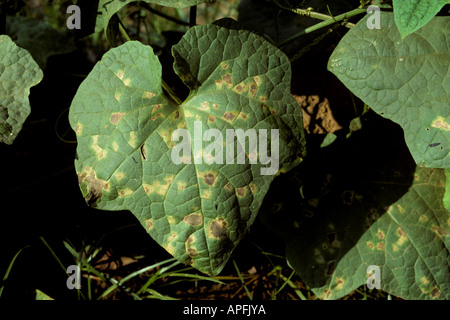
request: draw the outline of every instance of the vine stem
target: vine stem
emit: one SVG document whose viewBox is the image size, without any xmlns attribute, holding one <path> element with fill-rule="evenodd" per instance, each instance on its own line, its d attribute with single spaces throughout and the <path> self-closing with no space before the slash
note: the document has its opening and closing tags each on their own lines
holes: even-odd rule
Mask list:
<svg viewBox="0 0 450 320">
<path fill-rule="evenodd" d="M 178 105 L 181 105 L 182 103 L 182 102 L 174 92 L 171 88 L 164 80 L 165 79 L 161 79 L 162 81 L 161 83 L 163 88 Z"/>
<path fill-rule="evenodd" d="M 276 44 L 277 47 L 282 47 L 287 44 L 293 41 L 302 36 L 313 32 L 320 29 L 331 25 L 347 19 L 354 16 L 367 12 L 365 8 L 358 8 L 353 10 L 334 17 L 319 13 L 311 11 L 307 9 L 297 9 L 292 12 L 303 15 L 307 15 L 311 17 L 324 20 L 323 21 L 308 28 Z"/>
</svg>

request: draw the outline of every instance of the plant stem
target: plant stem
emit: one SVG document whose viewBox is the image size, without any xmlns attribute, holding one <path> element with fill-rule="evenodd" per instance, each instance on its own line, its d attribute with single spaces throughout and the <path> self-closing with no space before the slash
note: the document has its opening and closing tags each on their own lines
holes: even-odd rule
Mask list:
<svg viewBox="0 0 450 320">
<path fill-rule="evenodd" d="M 0 0 L 0 35 L 5 34 L 6 34 L 6 0 Z"/>
<path fill-rule="evenodd" d="M 197 10 L 197 6 L 191 6 L 190 8 L 189 25 L 191 27 L 195 26 L 196 24 L 196 18 Z"/>
<path fill-rule="evenodd" d="M 358 8 L 351 11 L 342 14 L 335 17 L 333 17 L 326 15 L 320 14 L 321 17 L 328 16 L 327 20 L 325 20 L 306 29 L 280 42 L 275 46 L 282 47 L 287 44 L 293 41 L 302 36 L 313 32 L 320 29 L 331 25 L 347 19 L 349 18 L 366 12 L 366 9 L 362 8 Z M 298 9 L 295 11 L 302 10 L 302 15 L 305 15 L 307 10 L 302 9 Z M 312 18 L 313 12 L 309 12 L 309 13 Z"/>
<path fill-rule="evenodd" d="M 190 24 L 189 23 L 178 19 L 171 16 L 165 14 L 161 12 L 150 7 L 151 6 L 146 3 L 142 2 L 140 2 L 141 7 L 156 15 L 157 15 L 175 23 L 186 26 L 190 26 Z"/>
<path fill-rule="evenodd" d="M 126 31 L 126 30 L 120 19 L 119 20 L 119 29 L 122 35 L 126 40 L 127 41 L 131 41 L 131 39 Z"/>
<path fill-rule="evenodd" d="M 166 89 L 166 91 L 175 102 L 180 105 L 182 104 L 182 101 L 177 97 L 175 93 L 167 83 L 162 78 L 162 86 L 165 91 Z"/>
</svg>

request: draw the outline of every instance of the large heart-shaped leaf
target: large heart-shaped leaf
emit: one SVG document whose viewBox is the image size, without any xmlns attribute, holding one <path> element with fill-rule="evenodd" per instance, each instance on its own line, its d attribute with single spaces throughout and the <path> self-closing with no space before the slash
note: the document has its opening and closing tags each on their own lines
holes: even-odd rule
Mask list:
<svg viewBox="0 0 450 320">
<path fill-rule="evenodd" d="M 427 24 L 442 8 L 445 4 L 449 4 L 450 0 L 411 0 L 407 1 L 401 0 L 393 0 L 393 5 L 396 24 L 402 37 L 403 38 Z"/>
<path fill-rule="evenodd" d="M 379 114 L 400 124 L 404 128 L 406 142 L 417 164 L 429 167 L 450 168 L 450 53 L 448 43 L 450 39 L 450 17 L 437 17 L 403 41 L 394 23 L 394 14 L 381 12 L 381 29 L 367 29 L 367 16 L 363 19 L 343 37 L 330 58 L 328 68 L 355 94 Z"/>
<path fill-rule="evenodd" d="M 39 83 L 43 77 L 42 71 L 37 64 L 26 50 L 19 47 L 13 42 L 9 36 L 4 35 L 0 35 L 0 141 L 11 145 L 20 131 L 24 122 L 31 111 L 28 98 L 31 87 Z"/>
<path fill-rule="evenodd" d="M 136 0 L 100 0 L 98 8 L 98 14 L 96 23 L 95 32 L 98 32 L 106 28 L 112 16 L 125 6 L 132 2 L 136 2 Z M 150 4 L 155 4 L 169 7 L 182 8 L 197 5 L 203 3 L 211 3 L 216 1 L 214 0 L 140 0 Z"/>
<path fill-rule="evenodd" d="M 307 159 L 289 174 L 279 177 L 272 184 L 260 217 L 266 225 L 284 238 L 286 245 L 286 256 L 290 264 L 305 282 L 321 299 L 339 299 L 368 282 L 369 266 L 378 266 L 380 271 L 380 289 L 404 299 L 450 299 L 450 214 L 444 207 L 442 202 L 445 178 L 443 169 L 416 167 L 406 148 L 397 137 L 401 135 L 397 127 L 382 119 L 372 123 L 364 122 L 364 127 L 343 143 L 335 142 L 330 150 L 321 150 L 317 158 Z M 385 131 L 378 133 L 380 127 L 384 127 Z M 340 146 L 333 150 L 336 143 Z"/>
<path fill-rule="evenodd" d="M 137 42 L 128 42 L 107 52 L 81 85 L 71 105 L 69 118 L 78 140 L 76 167 L 82 192 L 88 204 L 107 210 L 130 210 L 158 243 L 181 261 L 209 274 L 218 274 L 224 266 L 232 251 L 254 220 L 274 175 L 261 174 L 267 165 L 260 162 L 250 165 L 250 159 L 261 159 L 267 155 L 260 140 L 258 152 L 245 148 L 245 163 L 234 161 L 238 154 L 220 163 L 221 147 L 226 149 L 227 156 L 231 143 L 224 138 L 230 131 L 241 129 L 246 132 L 251 129 L 258 134 L 266 132 L 271 146 L 278 142 L 280 155 L 277 160 L 275 148 L 270 152 L 280 164 L 280 171 L 286 171 L 300 162 L 304 147 L 301 111 L 290 93 L 290 62 L 283 53 L 260 37 L 248 32 L 216 25 L 191 28 L 173 49 L 176 72 L 191 89 L 189 96 L 180 106 L 166 97 L 161 87 L 161 65 L 150 47 Z M 193 154 L 178 156 L 177 129 L 184 129 L 183 143 L 191 137 Z M 245 144 L 245 139 L 238 143 Z"/>
</svg>

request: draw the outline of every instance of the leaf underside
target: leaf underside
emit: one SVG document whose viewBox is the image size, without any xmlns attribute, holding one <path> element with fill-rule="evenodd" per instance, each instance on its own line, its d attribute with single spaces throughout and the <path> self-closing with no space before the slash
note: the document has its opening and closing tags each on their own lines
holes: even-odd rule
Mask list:
<svg viewBox="0 0 450 320">
<path fill-rule="evenodd" d="M 423 166 L 435 168 L 450 168 L 450 53 L 448 47 L 450 36 L 450 17 L 436 17 L 423 27 L 402 40 L 395 25 L 393 13 L 380 12 L 381 29 L 368 29 L 366 23 L 369 15 L 364 18 L 343 37 L 331 56 L 327 67 L 356 95 L 379 114 L 401 125 L 404 130 L 406 142 L 417 164 Z"/>
<path fill-rule="evenodd" d="M 300 162 L 304 149 L 304 141 L 301 111 L 290 93 L 290 62 L 283 53 L 260 37 L 248 32 L 217 25 L 192 27 L 173 49 L 175 71 L 191 90 L 189 97 L 180 105 L 167 98 L 161 87 L 161 65 L 150 47 L 137 42 L 129 42 L 108 51 L 81 85 L 72 103 L 69 118 L 78 140 L 76 167 L 82 192 L 88 204 L 104 210 L 130 210 L 156 241 L 179 260 L 207 274 L 218 274 L 224 266 L 232 251 L 254 220 L 274 175 L 261 175 L 261 169 L 268 166 L 260 163 L 249 165 L 247 150 L 245 164 L 217 163 L 206 164 L 205 154 L 191 154 L 202 163 L 174 164 L 171 151 L 177 144 L 171 138 L 175 129 L 186 129 L 195 140 L 195 123 L 200 123 L 203 129 L 217 129 L 225 135 L 226 129 L 267 129 L 269 141 L 271 129 L 279 129 L 279 157 L 280 171 L 285 172 Z M 204 142 L 201 146 L 204 153 L 209 143 Z"/>
</svg>

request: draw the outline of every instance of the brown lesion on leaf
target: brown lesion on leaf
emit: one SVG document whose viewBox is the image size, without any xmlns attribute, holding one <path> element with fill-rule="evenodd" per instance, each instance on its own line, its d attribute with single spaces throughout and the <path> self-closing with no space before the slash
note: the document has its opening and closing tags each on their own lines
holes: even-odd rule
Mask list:
<svg viewBox="0 0 450 320">
<path fill-rule="evenodd" d="M 194 257 L 198 255 L 199 254 L 197 250 L 193 248 L 188 248 L 187 251 L 188 255 L 192 257 Z"/>
<path fill-rule="evenodd" d="M 332 294 L 332 290 L 328 288 L 324 290 L 322 295 L 324 299 L 328 299 L 330 298 Z"/>
<path fill-rule="evenodd" d="M 241 119 L 246 120 L 247 120 L 248 116 L 246 113 L 243 112 L 239 112 L 241 113 L 239 114 Z"/>
<path fill-rule="evenodd" d="M 87 182 L 88 192 L 86 196 L 85 195 L 85 200 L 88 205 L 95 207 L 99 199 L 101 199 L 104 189 L 106 190 L 109 186 L 105 180 L 98 179 L 95 172 L 92 167 L 88 166 L 82 172 L 78 173 L 78 180 L 80 185 Z"/>
<path fill-rule="evenodd" d="M 161 113 L 158 113 L 156 114 L 150 118 L 152 119 L 150 120 L 154 121 L 158 119 L 160 116 L 161 118 Z"/>
<path fill-rule="evenodd" d="M 374 249 L 374 245 L 372 241 L 367 241 L 366 243 L 369 249 L 373 250 Z"/>
<path fill-rule="evenodd" d="M 228 237 L 229 232 L 227 228 L 227 223 L 224 218 L 220 218 L 213 220 L 210 224 L 208 229 L 208 233 L 209 237 L 215 239 L 220 240 Z"/>
<path fill-rule="evenodd" d="M 98 160 L 104 159 L 107 153 L 107 150 L 106 150 L 102 148 L 98 145 L 98 140 L 99 136 L 98 135 L 94 135 L 93 137 L 92 135 L 92 142 L 91 146 L 94 151 L 96 155 Z"/>
<path fill-rule="evenodd" d="M 228 192 L 232 192 L 233 191 L 233 187 L 231 183 L 229 181 L 224 187 L 224 189 L 228 191 Z"/>
<path fill-rule="evenodd" d="M 439 298 L 441 294 L 441 290 L 439 288 L 435 287 L 430 291 L 430 296 L 434 299 L 439 299 Z"/>
<path fill-rule="evenodd" d="M 252 182 L 249 184 L 249 188 L 253 195 L 255 195 L 258 191 L 258 189 L 255 183 Z"/>
<path fill-rule="evenodd" d="M 400 213 L 405 213 L 405 211 L 403 207 L 399 204 L 397 204 L 397 208 Z"/>
<path fill-rule="evenodd" d="M 220 65 L 223 70 L 224 70 L 228 69 L 229 65 L 225 62 L 221 62 L 221 64 Z"/>
<path fill-rule="evenodd" d="M 210 114 L 208 117 L 208 121 L 214 123 L 216 119 L 216 117 Z"/>
<path fill-rule="evenodd" d="M 192 214 L 186 215 L 183 219 L 183 221 L 187 224 L 191 226 L 197 226 L 202 224 L 203 222 L 203 217 L 201 213 L 190 213 Z"/>
<path fill-rule="evenodd" d="M 154 223 L 153 219 L 147 219 L 143 222 L 145 223 L 145 228 L 147 232 L 152 229 L 153 229 L 154 225 Z"/>
<path fill-rule="evenodd" d="M 150 92 L 148 91 L 144 91 L 143 94 L 143 96 L 141 97 L 149 99 L 153 97 L 154 95 L 155 97 L 155 93 Z"/>
<path fill-rule="evenodd" d="M 345 284 L 345 280 L 342 278 L 336 278 L 335 283 L 336 281 L 336 289 L 341 290 L 342 290 Z"/>
<path fill-rule="evenodd" d="M 200 106 L 200 109 L 203 111 L 209 111 L 210 109 L 210 103 L 208 101 L 204 101 Z"/>
<path fill-rule="evenodd" d="M 152 114 L 156 112 L 161 109 L 162 109 L 162 104 L 155 104 L 154 106 L 153 104 L 152 113 Z"/>
<path fill-rule="evenodd" d="M 135 192 L 132 189 L 128 188 L 122 188 L 124 189 L 119 189 L 118 192 L 119 196 L 122 197 L 126 197 L 130 196 Z"/>
<path fill-rule="evenodd" d="M 440 238 L 444 236 L 448 236 L 450 233 L 444 227 L 440 226 L 432 226 L 431 230 Z"/>
<path fill-rule="evenodd" d="M 222 79 L 227 87 L 230 88 L 233 86 L 233 79 L 231 74 L 230 73 L 226 73 L 226 74 L 222 76 Z"/>
<path fill-rule="evenodd" d="M 385 238 L 385 234 L 382 230 L 378 229 L 377 233 L 378 239 L 382 240 L 383 239 Z"/>
<path fill-rule="evenodd" d="M 110 123 L 114 125 L 118 125 L 121 120 L 125 115 L 127 113 L 117 112 L 116 113 L 112 113 L 110 119 Z"/>
<path fill-rule="evenodd" d="M 238 198 L 241 198 L 245 196 L 247 192 L 247 188 L 245 185 L 244 187 L 236 188 L 235 191 L 236 189 L 236 194 Z"/>
<path fill-rule="evenodd" d="M 222 118 L 228 122 L 231 123 L 237 118 L 238 112 L 236 111 L 231 111 L 233 112 L 228 111 L 223 114 Z"/>
<path fill-rule="evenodd" d="M 203 179 L 205 183 L 206 184 L 211 187 L 213 187 L 216 181 L 217 174 L 215 173 L 209 172 L 204 175 Z"/>
<path fill-rule="evenodd" d="M 178 111 L 177 109 L 174 113 L 173 118 L 175 120 L 179 119 L 180 115 L 179 109 Z"/>
<path fill-rule="evenodd" d="M 438 129 L 442 129 L 446 131 L 450 131 L 450 124 L 446 122 L 444 118 L 442 116 L 438 116 L 431 124 L 431 126 Z"/>
<path fill-rule="evenodd" d="M 377 244 L 377 249 L 381 251 L 385 251 L 385 246 L 384 242 L 380 242 L 378 243 Z"/>
<path fill-rule="evenodd" d="M 74 130 L 78 136 L 79 135 L 83 132 L 82 131 L 83 125 L 81 123 L 77 123 L 77 125 L 76 125 Z"/>
<path fill-rule="evenodd" d="M 219 105 L 217 103 L 213 103 L 212 108 L 213 106 L 213 109 L 217 111 L 218 109 L 219 111 Z"/>
</svg>

